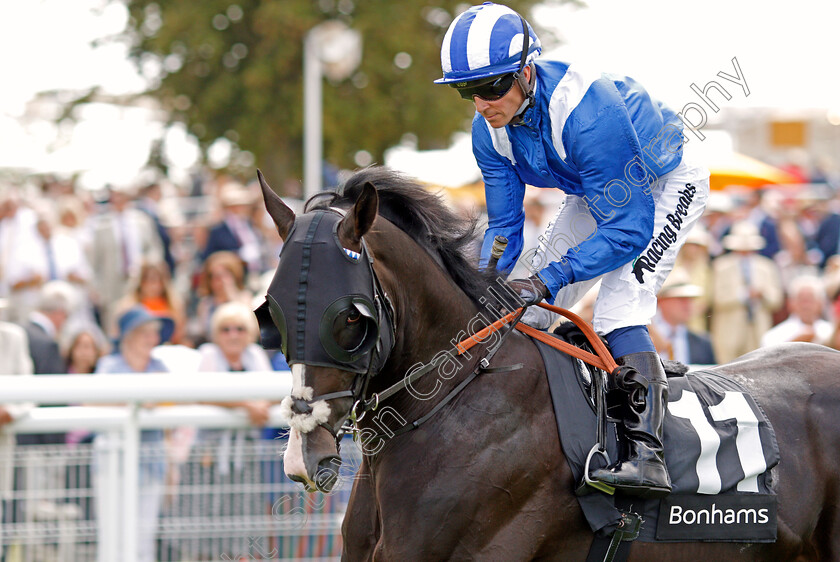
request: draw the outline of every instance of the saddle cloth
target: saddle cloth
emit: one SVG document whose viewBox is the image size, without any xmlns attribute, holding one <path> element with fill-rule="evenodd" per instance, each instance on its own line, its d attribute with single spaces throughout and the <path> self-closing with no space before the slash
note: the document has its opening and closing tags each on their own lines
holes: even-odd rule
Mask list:
<svg viewBox="0 0 840 562">
<path fill-rule="evenodd" d="M 776 535 L 776 501 L 771 470 L 779 461 L 779 450 L 773 429 L 761 408 L 741 385 L 713 371 L 696 371 L 680 376 L 669 377 L 669 395 L 664 427 L 665 458 L 672 481 L 673 493 L 662 499 L 643 499 L 617 494 L 613 496 L 597 491 L 577 498 L 593 532 L 610 535 L 620 518 L 619 508 L 641 514 L 644 520 L 639 541 L 698 541 L 774 542 Z M 544 344 L 536 342 L 544 360 L 562 448 L 577 481 L 582 482 L 586 457 L 597 440 L 597 418 L 590 391 L 594 368 Z M 615 420 L 610 419 L 607 425 L 607 451 L 610 461 L 617 460 L 621 446 Z M 606 461 L 596 454 L 591 469 L 603 466 Z"/>
</svg>

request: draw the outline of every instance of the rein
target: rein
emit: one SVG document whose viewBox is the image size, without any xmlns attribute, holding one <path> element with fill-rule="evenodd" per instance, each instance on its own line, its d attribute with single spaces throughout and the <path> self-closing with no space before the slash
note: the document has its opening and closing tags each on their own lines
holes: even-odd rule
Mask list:
<svg viewBox="0 0 840 562">
<path fill-rule="evenodd" d="M 563 341 L 533 327 L 516 323 L 515 327 L 521 332 L 558 350 L 583 361 L 599 370 L 594 375 L 600 378 L 604 373 L 610 373 L 619 387 L 625 387 L 628 381 L 638 380 L 639 375 L 631 366 L 618 366 L 604 343 L 587 322 L 569 310 L 545 303 L 537 303 L 540 307 L 568 318 L 581 330 L 597 354 L 592 353 Z M 604 384 L 595 384 L 595 398 L 597 421 L 597 439 L 587 456 L 584 474 L 584 483 L 611 495 L 615 492 L 609 485 L 589 478 L 589 465 L 594 455 L 602 455 L 610 465 L 606 447 L 606 407 L 603 392 Z M 488 326 L 473 336 L 464 340 L 458 344 L 459 354 L 463 353 L 505 324 L 508 318 L 518 314 L 520 318 L 525 309 L 520 308 Z M 604 560 L 613 560 L 612 555 L 608 555 Z M 618 545 L 610 543 L 610 549 Z"/>
<path fill-rule="evenodd" d="M 490 361 L 516 326 L 524 313 L 524 309 L 520 309 L 511 315 L 512 324 L 502 335 L 497 345 L 478 361 L 472 372 L 442 399 L 427 413 L 420 418 L 390 433 L 377 433 L 367 438 L 371 440 L 377 438 L 387 437 L 391 439 L 406 432 L 416 429 L 425 422 L 429 420 L 480 374 L 485 372 L 496 373 L 517 370 L 523 367 L 522 363 L 499 367 L 490 367 Z M 372 398 L 365 402 L 363 416 L 367 409 L 374 410 L 378 407 L 379 402 L 406 388 L 412 382 L 431 372 L 434 368 L 438 367 L 439 363 L 432 362 L 384 391 L 374 394 Z M 357 427 L 349 428 L 354 434 L 354 438 L 358 431 Z M 372 402 L 373 406 L 369 407 Z"/>
<path fill-rule="evenodd" d="M 608 373 L 620 373 L 625 369 L 617 365 L 607 347 L 587 322 L 569 310 L 545 303 L 538 303 L 540 307 L 568 318 L 579 327 L 595 350 L 595 354 L 560 340 L 532 327 L 518 323 L 526 309 L 520 308 L 506 315 L 474 335 L 459 342 L 456 347 L 459 356 L 476 345 L 485 341 L 488 336 L 507 326 L 498 345 L 480 359 L 470 375 L 460 383 L 429 412 L 417 420 L 404 426 L 390 435 L 378 433 L 370 437 L 394 437 L 417 428 L 435 414 L 482 372 L 501 372 L 519 369 L 522 364 L 495 368 L 490 367 L 490 361 L 511 332 L 515 329 L 554 348 L 566 353 Z M 376 410 L 380 402 L 389 398 L 438 367 L 439 363 L 432 362 L 381 392 L 374 394 L 370 399 L 357 402 L 351 412 L 350 418 L 353 422 L 353 426 L 346 426 L 341 429 L 357 434 L 358 428 L 356 424 L 368 410 Z M 362 406 L 361 416 L 357 417 L 356 406 Z"/>
<path fill-rule="evenodd" d="M 490 361 L 514 329 L 565 353 L 581 360 L 596 368 L 609 373 L 621 373 L 624 368 L 618 366 L 603 342 L 587 322 L 569 310 L 539 302 L 540 307 L 568 318 L 579 327 L 595 350 L 595 354 L 560 340 L 532 327 L 518 323 L 527 308 L 520 308 L 506 315 L 472 336 L 457 343 L 458 355 L 462 355 L 477 344 L 482 343 L 490 335 L 507 327 L 498 344 L 479 360 L 471 373 L 425 415 L 390 434 L 378 433 L 368 438 L 386 437 L 390 439 L 417 428 L 430 419 L 482 372 L 504 372 L 519 369 L 521 364 L 499 367 L 490 367 Z M 441 361 L 428 364 L 384 390 L 367 399 L 367 386 L 373 374 L 371 370 L 355 378 L 351 390 L 339 391 L 314 397 L 309 401 L 297 400 L 306 406 L 305 410 L 312 410 L 309 406 L 314 401 L 351 397 L 354 402 L 349 412 L 340 422 L 337 430 L 323 422 L 319 424 L 332 434 L 340 451 L 341 436 L 350 432 L 356 440 L 360 431 L 358 424 L 369 411 L 375 411 L 379 404 L 434 370 L 448 358 L 444 357 Z M 390 304 L 374 272 L 376 300 Z M 393 316 L 390 310 L 386 313 L 390 320 Z M 356 387 L 360 382 L 362 387 L 360 393 Z"/>
<path fill-rule="evenodd" d="M 572 321 L 586 336 L 596 353 L 596 355 L 578 347 L 562 341 L 530 326 L 517 323 L 515 327 L 520 331 L 554 348 L 566 353 L 608 373 L 612 373 L 619 367 L 604 343 L 587 322 L 569 310 L 545 303 L 538 303 L 539 307 L 561 315 Z M 461 341 L 457 346 L 460 355 L 465 352 L 491 334 L 497 331 L 503 326 L 508 324 L 516 315 L 521 314 L 524 309 L 520 308 L 493 323 L 474 335 Z"/>
</svg>

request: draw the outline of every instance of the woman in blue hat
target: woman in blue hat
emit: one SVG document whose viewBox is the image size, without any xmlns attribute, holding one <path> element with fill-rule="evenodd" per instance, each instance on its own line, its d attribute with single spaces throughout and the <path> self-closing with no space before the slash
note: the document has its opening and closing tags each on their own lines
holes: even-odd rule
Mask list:
<svg viewBox="0 0 840 562">
<path fill-rule="evenodd" d="M 169 340 L 174 330 L 173 319 L 154 315 L 140 304 L 127 310 L 118 319 L 119 336 L 115 343 L 116 353 L 100 358 L 94 374 L 105 375 L 114 375 L 136 373 L 157 373 L 168 372 L 167 368 L 160 360 L 153 357 L 152 352 L 155 347 Z M 155 558 L 155 531 L 163 497 L 166 466 L 165 459 L 163 430 L 142 430 L 141 435 L 141 454 L 138 512 L 139 523 L 137 561 L 142 562 L 153 562 Z M 105 510 L 105 503 L 107 499 L 104 480 L 101 474 L 97 481 L 97 513 L 101 516 L 97 528 L 100 545 L 105 541 L 115 541 L 120 545 L 122 529 L 118 521 L 109 521 L 101 517 Z M 101 466 L 109 448 L 118 445 L 106 441 L 106 436 L 101 435 L 96 438 L 96 450 L 101 455 L 97 464 Z"/>
</svg>

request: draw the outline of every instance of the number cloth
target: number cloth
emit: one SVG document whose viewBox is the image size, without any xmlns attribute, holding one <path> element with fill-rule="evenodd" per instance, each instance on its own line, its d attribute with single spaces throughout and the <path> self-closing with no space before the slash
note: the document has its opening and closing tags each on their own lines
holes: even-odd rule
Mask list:
<svg viewBox="0 0 840 562">
<path fill-rule="evenodd" d="M 693 533 L 706 532 L 705 540 L 722 540 L 749 539 L 755 542 L 774 540 L 776 532 L 775 495 L 768 472 L 781 460 L 774 431 L 760 407 L 739 383 L 715 373 L 698 371 L 679 377 L 670 377 L 668 405 L 664 425 L 665 460 L 672 481 L 673 491 L 669 498 L 691 497 L 708 503 L 707 510 L 720 510 L 725 504 L 751 510 L 749 522 L 742 513 L 741 521 L 705 527 L 692 522 L 687 528 Z M 538 342 L 547 369 L 549 385 L 563 450 L 577 481 L 582 480 L 586 457 L 595 442 L 596 418 L 590 402 L 581 390 L 591 378 L 589 373 L 581 370 L 583 364 Z M 597 492 L 578 498 L 591 530 L 610 529 L 621 517 L 615 503 L 627 499 Z M 656 534 L 661 500 L 647 500 L 640 503 L 636 498 L 633 504 L 646 520 L 639 540 L 658 541 Z M 607 448 L 610 459 L 617 459 L 618 451 L 615 424 L 608 423 Z M 677 520 L 677 515 L 694 514 L 700 510 L 675 507 L 662 524 Z M 719 519 L 725 519 L 726 512 L 722 510 Z M 578 377 L 566 376 L 575 371 Z M 687 540 L 678 536 L 670 540 Z"/>
</svg>

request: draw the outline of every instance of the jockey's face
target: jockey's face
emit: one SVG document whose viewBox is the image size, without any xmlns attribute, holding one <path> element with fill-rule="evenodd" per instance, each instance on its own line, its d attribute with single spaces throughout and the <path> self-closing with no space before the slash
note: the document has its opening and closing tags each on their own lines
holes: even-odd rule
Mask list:
<svg viewBox="0 0 840 562">
<path fill-rule="evenodd" d="M 472 97 L 477 112 L 483 116 L 493 128 L 500 128 L 506 126 L 515 115 L 517 111 L 525 100 L 525 95 L 517 84 L 514 85 L 505 96 L 495 101 L 488 101 L 477 96 Z M 531 67 L 527 67 L 523 70 L 526 80 L 530 80 Z"/>
</svg>

